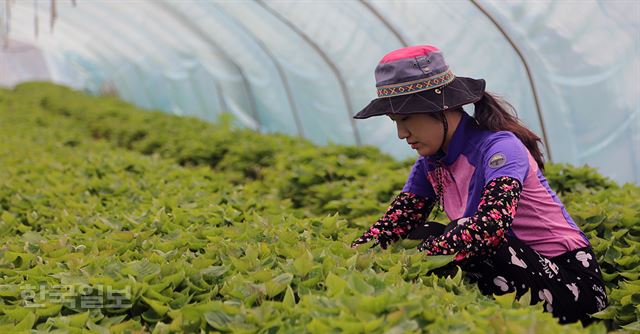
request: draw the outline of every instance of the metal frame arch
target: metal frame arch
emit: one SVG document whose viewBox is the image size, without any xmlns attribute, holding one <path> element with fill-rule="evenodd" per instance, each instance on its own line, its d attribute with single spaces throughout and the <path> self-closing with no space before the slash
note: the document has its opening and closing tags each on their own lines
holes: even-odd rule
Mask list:
<svg viewBox="0 0 640 334">
<path fill-rule="evenodd" d="M 212 5 L 219 11 L 235 23 L 237 27 L 238 27 L 254 40 L 254 41 L 267 55 L 272 61 L 283 83 L 289 104 L 292 111 L 298 134 L 300 137 L 304 137 L 304 131 L 297 107 L 293 98 L 293 94 L 286 75 L 280 63 L 267 46 L 256 36 L 251 33 L 243 24 L 227 13 L 224 9 L 220 7 L 213 1 Z"/>
<path fill-rule="evenodd" d="M 261 123 L 255 105 L 251 89 L 244 72 L 240 71 L 237 65 L 227 53 L 223 52 L 216 52 L 214 56 L 207 54 L 206 58 L 198 57 L 194 59 L 204 68 L 208 67 L 204 61 L 213 57 L 220 58 L 231 64 L 240 76 L 246 93 L 251 108 L 249 117 L 251 117 L 256 126 L 254 130 L 261 131 Z M 209 72 L 214 84 L 218 97 L 218 103 L 221 112 L 228 111 L 227 104 L 221 82 L 218 77 Z M 213 41 L 203 40 L 198 33 L 196 38 L 186 45 L 193 50 L 201 51 L 203 45 L 206 49 L 212 47 L 217 50 L 224 50 L 218 47 L 218 44 Z M 175 10 L 168 4 L 164 4 L 162 11 L 171 18 L 176 18 L 173 14 Z M 195 86 L 194 82 L 190 82 L 196 96 L 201 102 L 203 98 L 201 90 Z M 155 35 L 165 36 L 162 29 L 155 26 L 152 27 L 159 32 Z M 183 28 L 188 32 L 193 32 L 193 29 L 190 25 L 188 28 Z M 161 38 L 161 40 L 168 41 L 173 41 L 173 39 Z M 190 76 L 192 74 L 191 70 L 187 70 Z M 202 102 L 202 106 L 205 110 L 206 106 Z M 150 5 L 156 7 L 156 2 Z M 184 26 L 179 24 L 178 26 Z"/>
<path fill-rule="evenodd" d="M 226 110 L 226 102 L 224 98 L 224 93 L 221 85 L 219 81 L 213 76 L 214 85 L 217 93 L 220 98 L 218 100 L 220 109 L 222 112 Z"/>
<path fill-rule="evenodd" d="M 111 62 L 109 62 L 107 58 L 96 48 L 89 45 L 84 46 L 86 47 L 80 48 L 76 48 L 72 47 L 68 49 L 81 49 L 83 53 L 93 56 L 97 60 L 103 61 L 106 65 L 112 66 Z M 62 23 L 58 26 L 58 31 L 71 31 L 74 27 L 78 26 L 77 24 L 77 20 L 73 18 L 73 14 L 68 17 L 65 17 Z M 94 30 L 91 30 L 91 33 L 87 34 L 82 33 L 88 37 L 92 34 L 97 35 L 101 35 Z M 65 45 L 71 46 L 72 44 L 66 43 Z M 52 43 L 48 44 L 52 46 L 56 46 Z M 61 32 L 57 33 L 61 35 Z M 111 43 L 107 45 L 112 45 Z M 63 35 L 66 33 L 62 33 Z M 61 43 L 65 43 L 64 41 Z"/>
<path fill-rule="evenodd" d="M 256 131 L 261 132 L 262 124 L 259 117 L 256 106 L 255 96 L 246 75 L 240 66 L 234 61 L 232 57 L 225 52 L 223 48 L 219 47 L 215 41 L 211 40 L 208 35 L 204 33 L 201 29 L 196 26 L 183 14 L 176 11 L 172 11 L 168 4 L 164 1 L 159 1 L 155 3 L 166 12 L 177 19 L 176 20 L 180 22 L 208 45 L 212 47 L 216 52 L 224 57 L 227 61 L 233 65 L 240 75 L 249 96 L 249 100 L 253 117 L 256 121 L 257 127 Z"/>
<path fill-rule="evenodd" d="M 151 37 L 155 41 L 159 41 L 159 43 L 140 43 L 140 47 L 143 47 L 148 51 L 144 53 L 144 59 L 148 59 L 150 63 L 163 67 L 173 59 L 180 57 L 180 53 L 166 48 L 159 47 L 159 45 L 172 45 L 179 49 L 186 45 L 187 48 L 194 48 L 204 43 L 199 40 L 180 40 L 184 43 L 175 43 L 175 40 L 167 37 L 163 30 L 156 25 L 147 25 L 145 33 L 141 33 L 135 30 L 136 37 L 133 41 L 129 37 L 129 43 L 135 43 L 135 41 Z M 118 10 L 131 16 L 141 12 L 140 8 L 122 7 L 118 6 Z M 206 110 L 206 106 L 202 101 L 202 97 L 199 93 L 194 91 L 198 105 L 202 110 Z M 142 77 L 142 82 L 145 89 L 149 90 L 149 83 L 154 81 L 146 77 Z M 137 70 L 141 64 L 144 69 L 148 62 L 134 62 Z M 153 4 L 143 3 L 138 6 L 150 6 L 152 9 L 157 7 Z M 210 76 L 216 85 L 218 84 L 216 76 Z M 159 75 L 164 76 L 170 75 L 166 71 L 162 71 Z M 150 94 L 151 100 L 156 101 L 155 94 Z M 162 10 L 164 16 L 171 17 L 166 11 Z M 195 110 L 188 112 L 192 115 L 196 116 Z M 187 73 L 191 73 L 189 69 L 184 69 Z M 175 88 L 174 82 L 170 85 Z M 188 82 L 189 86 L 194 83 Z M 175 28 L 180 26 L 174 24 Z M 181 68 L 174 68 L 179 70 Z M 120 18 L 122 20 L 127 20 Z"/>
<path fill-rule="evenodd" d="M 409 46 L 408 42 L 396 28 L 384 17 L 382 15 L 374 6 L 367 1 L 363 0 L 358 1 L 369 10 L 377 18 L 386 26 L 388 30 L 392 32 L 400 42 L 400 43 L 406 47 Z"/>
<path fill-rule="evenodd" d="M 162 45 L 172 44 L 175 45 L 174 40 L 175 39 L 167 38 L 162 29 L 155 25 L 150 25 L 146 31 L 156 40 L 160 41 Z M 222 89 L 219 78 L 214 75 L 209 75 L 210 78 L 216 88 L 216 93 L 218 97 L 218 104 L 221 112 L 226 110 L 226 103 L 224 100 L 224 95 L 221 93 Z M 193 89 L 195 95 L 201 109 L 206 112 L 207 107 L 203 100 L 201 92 L 197 89 Z M 201 45 L 207 46 L 207 42 L 203 42 L 199 39 L 195 39 L 183 44 L 190 48 L 197 48 Z M 144 45 L 150 50 L 160 50 L 164 52 L 155 52 L 155 53 L 160 54 L 166 53 L 166 49 L 157 48 L 151 48 L 145 43 Z M 153 60 L 159 64 L 166 63 L 167 56 Z M 180 56 L 180 53 L 171 51 L 171 55 L 175 58 Z M 172 16 L 165 10 L 163 9 L 164 14 L 170 17 Z M 255 123 L 259 125 L 259 120 L 254 117 L 253 115 Z M 193 88 L 195 88 L 194 84 L 191 80 L 189 83 Z M 193 59 L 198 61 L 198 63 L 202 65 L 201 59 Z M 187 73 L 192 74 L 191 69 L 186 69 Z M 155 4 L 149 4 L 154 8 L 156 8 Z M 166 73 L 159 74 L 166 77 L 167 73 Z M 152 55 L 154 52 L 150 52 L 147 56 Z M 226 60 L 223 53 L 221 56 Z M 148 84 L 148 79 L 144 81 Z"/>
<path fill-rule="evenodd" d="M 354 134 L 355 141 L 358 146 L 362 145 L 360 135 L 353 118 L 354 114 L 350 101 L 348 90 L 345 84 L 345 81 L 337 67 L 324 51 L 303 32 L 291 22 L 272 8 L 262 0 L 255 1 L 268 12 L 282 22 L 309 44 L 322 58 L 327 63 L 338 80 L 342 92 L 342 96 L 346 105 L 350 123 Z"/>
<path fill-rule="evenodd" d="M 105 48 L 96 48 L 94 45 L 88 44 L 85 49 L 92 50 L 92 54 L 109 69 L 113 71 L 118 71 L 121 67 L 112 62 L 112 57 L 105 55 L 104 51 L 113 50 L 128 50 L 124 54 L 127 60 L 127 65 L 132 66 L 133 70 L 140 71 L 141 69 L 140 65 L 147 65 L 150 63 L 156 66 L 162 66 L 168 62 L 167 57 L 153 57 L 153 55 L 158 55 L 162 54 L 158 45 L 163 44 L 169 44 L 172 40 L 167 38 L 157 29 L 146 30 L 152 38 L 161 43 L 146 43 L 136 44 L 136 40 L 144 38 L 143 34 L 137 31 L 131 32 L 127 32 L 127 36 L 135 38 L 116 38 L 115 34 L 102 31 L 105 29 L 95 29 L 94 27 L 89 35 L 96 36 L 110 36 L 114 38 L 102 39 L 107 47 Z M 104 23 L 112 23 L 115 29 L 116 35 L 125 33 L 126 31 L 117 28 L 120 24 L 114 24 L 113 19 L 108 19 L 98 9 L 98 13 L 94 13 L 96 8 L 83 6 L 79 9 L 96 21 Z M 85 26 L 82 15 L 69 15 L 58 22 L 61 30 L 65 24 L 72 28 L 75 26 Z M 149 94 L 148 78 L 138 74 L 142 85 L 140 89 L 149 105 L 155 108 L 153 94 Z M 117 22 L 126 21 L 126 17 L 130 16 L 140 9 L 117 7 L 115 9 L 120 15 L 114 15 Z M 220 84 L 215 76 L 211 76 L 220 99 L 224 99 L 219 93 Z M 107 52 L 111 55 L 121 55 L 124 53 L 119 53 Z M 176 52 L 171 52 L 172 57 L 178 56 Z M 218 103 L 224 105 L 223 100 Z M 144 63 L 138 60 L 145 59 Z M 101 25 L 88 25 L 92 27 Z M 204 109 L 204 105 L 200 106 Z"/>
<path fill-rule="evenodd" d="M 104 31 L 106 29 L 95 28 L 99 26 L 94 24 L 85 25 L 81 24 L 89 22 L 94 23 L 96 19 L 100 22 L 109 22 L 113 23 L 114 19 L 113 17 L 106 18 L 101 11 L 91 10 L 90 7 L 83 6 L 74 8 L 75 13 L 67 15 L 61 16 L 62 12 L 58 12 L 58 23 L 62 20 L 73 23 L 69 26 L 73 26 L 83 31 L 90 31 L 89 36 L 97 35 L 108 36 L 117 36 L 113 34 L 114 29 L 109 29 L 110 33 Z M 108 39 L 102 39 L 101 42 L 110 46 L 115 45 L 125 46 L 127 47 L 120 49 L 128 51 L 124 54 L 128 60 L 130 55 L 139 54 L 136 48 L 131 47 L 132 44 L 128 38 L 126 41 L 122 38 L 112 38 Z M 90 22 L 81 18 L 88 16 L 92 17 Z M 120 20 L 121 16 L 115 14 L 115 20 Z M 85 46 L 95 50 L 95 48 L 91 47 L 91 43 Z M 109 47 L 105 48 L 99 49 L 110 51 Z M 118 53 L 110 52 L 113 54 L 123 55 L 123 53 Z M 116 31 L 119 25 L 114 25 Z M 78 15 L 77 13 L 83 14 L 85 15 Z"/>
<path fill-rule="evenodd" d="M 181 53 L 165 48 L 158 47 L 161 45 L 172 45 L 178 48 L 185 45 L 189 48 L 194 48 L 203 43 L 198 40 L 192 40 L 188 41 L 182 40 L 182 44 L 178 45 L 174 39 L 168 38 L 162 29 L 155 25 L 148 25 L 144 34 L 137 31 L 136 40 L 145 39 L 145 37 L 152 37 L 154 41 L 158 41 L 161 43 L 141 43 L 140 47 L 145 47 L 148 51 L 144 54 L 144 58 L 150 60 L 150 62 L 159 65 L 158 67 L 162 67 L 169 63 L 171 58 L 175 59 L 179 57 Z M 203 102 L 200 92 L 194 90 L 195 100 L 200 108 L 200 111 L 206 111 L 206 106 Z M 128 13 L 130 16 L 140 12 L 138 8 L 133 9 L 125 7 L 117 7 L 121 12 Z M 145 89 L 149 89 L 149 83 L 155 83 L 147 77 L 142 77 L 142 81 Z M 183 68 L 174 68 L 178 70 L 183 70 L 191 76 L 191 69 Z M 159 75 L 165 77 L 170 75 L 166 71 L 162 71 Z M 139 6 L 151 6 L 152 9 L 157 7 L 153 4 L 149 4 L 145 3 Z M 211 75 L 214 84 L 219 85 L 217 78 Z M 200 115 L 193 110 L 188 113 L 194 116 Z M 143 65 L 144 68 L 147 63 L 136 62 L 135 65 Z M 155 94 L 150 94 L 151 100 L 156 101 Z M 175 83 L 172 82 L 170 85 L 175 92 Z M 165 16 L 171 17 L 166 11 L 162 10 Z M 189 81 L 187 84 L 193 87 L 193 82 Z M 156 55 L 169 55 L 160 57 Z M 135 41 L 130 41 L 130 43 L 135 43 Z M 141 66 L 136 66 L 137 70 Z M 224 98 L 220 95 L 220 99 Z M 179 25 L 174 26 L 179 27 Z"/>
<path fill-rule="evenodd" d="M 549 162 L 553 161 L 550 146 L 550 144 L 546 130 L 536 86 L 529 65 L 520 49 L 506 31 L 492 15 L 476 0 L 470 0 L 470 2 L 488 18 L 492 22 L 505 38 L 514 50 L 522 62 L 525 68 L 535 104 L 536 110 L 541 128 L 544 142 Z"/>
<path fill-rule="evenodd" d="M 126 55 L 129 65 L 135 65 L 135 59 L 129 57 L 135 53 L 130 50 L 134 50 L 131 41 L 117 38 L 112 38 L 104 39 L 103 37 L 102 41 L 108 47 L 104 48 L 97 48 L 88 43 L 81 49 L 88 50 L 97 57 L 95 58 L 104 64 L 115 73 L 119 67 L 112 62 L 110 57 L 105 56 L 104 50 L 110 48 L 130 51 Z M 84 26 L 80 15 L 71 14 L 73 15 L 66 15 L 58 20 L 57 25 L 58 34 L 60 34 L 65 26 L 72 27 L 79 27 Z M 91 28 L 89 36 L 113 36 L 113 34 L 109 34 L 100 29 Z M 102 15 L 99 12 L 98 15 L 92 15 L 92 20 L 96 21 L 105 22 L 107 19 Z M 150 101 L 148 93 L 144 87 L 142 87 L 142 91 L 145 95 L 145 100 Z M 87 12 L 86 7 L 74 8 L 74 10 L 80 10 L 80 12 Z M 118 48 L 118 46 L 122 46 L 122 48 Z M 68 28 L 63 30 L 68 31 Z"/>
<path fill-rule="evenodd" d="M 11 30 L 11 5 L 9 0 L 3 0 L 4 4 L 4 8 L 0 9 L 1 10 L 0 21 L 0 31 L 1 33 L 0 38 L 2 38 L 2 47 L 6 50 L 9 46 L 9 37 Z"/>
</svg>

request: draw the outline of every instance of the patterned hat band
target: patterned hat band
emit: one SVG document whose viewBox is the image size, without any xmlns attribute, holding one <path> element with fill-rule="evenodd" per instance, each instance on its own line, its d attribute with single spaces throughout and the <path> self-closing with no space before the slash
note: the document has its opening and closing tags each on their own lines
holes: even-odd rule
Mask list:
<svg viewBox="0 0 640 334">
<path fill-rule="evenodd" d="M 404 95 L 418 92 L 432 89 L 446 85 L 452 82 L 455 78 L 454 74 L 448 68 L 446 71 L 427 78 L 396 84 L 388 85 L 377 87 L 377 94 L 379 98 L 386 97 L 392 97 Z"/>
<path fill-rule="evenodd" d="M 484 97 L 485 80 L 455 76 L 451 71 L 442 53 L 437 47 L 429 45 L 418 45 L 406 47 L 387 53 L 380 61 L 376 67 L 374 75 L 376 84 L 377 97 L 355 115 L 355 119 L 364 119 L 375 116 L 394 114 L 434 113 L 480 101 Z"/>
</svg>

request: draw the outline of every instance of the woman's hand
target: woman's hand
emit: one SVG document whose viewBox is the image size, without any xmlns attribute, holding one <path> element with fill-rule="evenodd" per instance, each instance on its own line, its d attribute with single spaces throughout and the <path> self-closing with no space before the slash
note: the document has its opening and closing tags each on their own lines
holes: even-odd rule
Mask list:
<svg viewBox="0 0 640 334">
<path fill-rule="evenodd" d="M 373 239 L 375 242 L 371 247 L 378 245 L 385 250 L 391 243 L 399 240 L 405 238 L 410 231 L 429 214 L 435 202 L 433 199 L 427 199 L 412 193 L 405 192 L 401 192 L 393 201 L 384 215 L 375 223 L 360 237 L 356 239 L 350 244 L 353 249 L 360 244 L 366 243 Z"/>
<path fill-rule="evenodd" d="M 390 243 L 394 242 L 400 239 L 400 235 L 385 229 L 384 222 L 382 218 L 374 224 L 360 237 L 356 239 L 351 243 L 351 247 L 354 248 L 361 244 L 366 243 L 375 238 L 374 244 L 370 247 L 372 248 L 378 245 L 383 249 L 386 249 Z"/>
<path fill-rule="evenodd" d="M 458 261 L 478 255 L 490 255 L 495 252 L 500 245 L 506 241 L 506 235 L 511 227 L 516 214 L 516 210 L 521 192 L 521 185 L 518 180 L 510 177 L 499 177 L 493 179 L 486 184 L 476 212 L 473 216 L 461 218 L 451 223 L 449 228 L 440 236 L 427 238 L 418 246 L 418 250 L 428 255 L 446 255 L 457 254 L 455 260 Z"/>
</svg>

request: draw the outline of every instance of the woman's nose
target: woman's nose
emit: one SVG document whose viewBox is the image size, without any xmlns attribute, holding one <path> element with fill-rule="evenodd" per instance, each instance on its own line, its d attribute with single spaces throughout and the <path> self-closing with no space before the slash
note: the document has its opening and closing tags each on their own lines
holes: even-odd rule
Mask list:
<svg viewBox="0 0 640 334">
<path fill-rule="evenodd" d="M 409 137 L 410 134 L 406 127 L 401 124 L 401 122 L 396 122 L 398 138 L 402 140 L 408 137 Z"/>
</svg>

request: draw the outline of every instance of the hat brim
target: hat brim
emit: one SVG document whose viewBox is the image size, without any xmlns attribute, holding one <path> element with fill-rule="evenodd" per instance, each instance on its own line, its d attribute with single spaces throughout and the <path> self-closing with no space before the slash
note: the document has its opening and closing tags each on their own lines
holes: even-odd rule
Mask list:
<svg viewBox="0 0 640 334">
<path fill-rule="evenodd" d="M 373 100 L 364 108 L 353 117 L 356 119 L 365 119 L 371 117 L 392 114 L 403 114 L 432 113 L 457 108 L 467 104 L 474 103 L 481 99 L 485 90 L 485 80 L 462 77 L 456 77 L 452 82 L 445 86 L 439 87 L 440 94 L 433 89 L 399 96 L 378 98 Z"/>
</svg>

